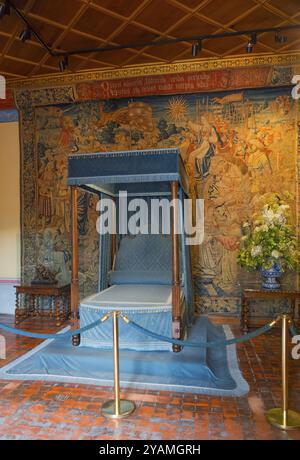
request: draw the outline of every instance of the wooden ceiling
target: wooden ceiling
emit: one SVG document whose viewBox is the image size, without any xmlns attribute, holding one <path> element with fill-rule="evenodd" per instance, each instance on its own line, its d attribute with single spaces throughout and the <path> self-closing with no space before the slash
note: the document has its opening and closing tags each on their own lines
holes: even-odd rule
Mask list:
<svg viewBox="0 0 300 460">
<path fill-rule="evenodd" d="M 12 0 L 15 6 L 20 9 L 48 45 L 55 51 L 66 51 L 74 49 L 140 42 L 202 34 L 211 34 L 220 32 L 300 24 L 300 0 L 69 0 Z M 20 32 L 25 28 L 22 23 L 12 11 L 10 16 L 3 17 L 0 22 L 0 73 L 10 79 L 49 74 L 58 72 L 58 59 L 49 56 L 45 50 L 34 38 L 23 44 L 19 38 Z M 153 63 L 163 63 L 191 59 L 191 43 L 178 43 L 132 50 L 126 49 L 71 56 L 68 68 L 71 72 L 93 69 L 103 69 Z M 244 54 L 247 37 L 230 37 L 222 39 L 205 41 L 199 58 L 219 58 Z M 295 30 L 284 33 L 289 39 L 285 44 L 276 43 L 272 33 L 260 35 L 254 52 L 260 54 L 300 52 L 300 31 Z"/>
</svg>

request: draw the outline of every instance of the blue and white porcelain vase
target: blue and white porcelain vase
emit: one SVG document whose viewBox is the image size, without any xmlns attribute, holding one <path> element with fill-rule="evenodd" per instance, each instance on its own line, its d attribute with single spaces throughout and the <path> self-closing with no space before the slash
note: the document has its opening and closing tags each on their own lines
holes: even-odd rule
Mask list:
<svg viewBox="0 0 300 460">
<path fill-rule="evenodd" d="M 280 283 L 277 278 L 281 277 L 283 273 L 280 266 L 280 263 L 273 260 L 272 261 L 272 265 L 271 267 L 267 269 L 262 268 L 261 267 L 260 272 L 263 278 L 262 287 L 263 289 L 270 290 L 277 290 L 281 287 Z"/>
</svg>

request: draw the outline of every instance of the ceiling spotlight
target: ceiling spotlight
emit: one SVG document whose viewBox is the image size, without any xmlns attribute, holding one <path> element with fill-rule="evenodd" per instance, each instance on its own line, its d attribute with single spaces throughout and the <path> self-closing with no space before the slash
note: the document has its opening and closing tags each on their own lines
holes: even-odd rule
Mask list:
<svg viewBox="0 0 300 460">
<path fill-rule="evenodd" d="M 246 52 L 248 53 L 252 53 L 253 51 L 253 43 L 252 45 L 251 41 L 249 41 L 246 46 Z"/>
<path fill-rule="evenodd" d="M 0 19 L 1 19 L 6 15 L 10 15 L 10 6 L 8 2 L 6 0 L 5 2 L 0 4 Z"/>
<path fill-rule="evenodd" d="M 19 37 L 20 39 L 23 43 L 31 38 L 31 31 L 29 27 L 28 27 L 22 31 Z"/>
<path fill-rule="evenodd" d="M 276 43 L 282 44 L 286 43 L 288 38 L 287 37 L 287 36 L 279 34 L 281 33 L 276 32 L 274 38 Z"/>
<path fill-rule="evenodd" d="M 192 56 L 195 57 L 196 57 L 198 53 L 202 50 L 202 41 L 200 40 L 197 42 L 193 43 L 192 48 Z"/>
<path fill-rule="evenodd" d="M 248 53 L 252 53 L 253 51 L 254 46 L 257 42 L 257 37 L 256 33 L 253 33 L 251 36 L 251 37 L 249 41 L 246 46 L 246 52 Z"/>
<path fill-rule="evenodd" d="M 195 57 L 197 56 L 198 52 L 198 43 L 193 43 L 192 48 L 192 56 Z"/>
<path fill-rule="evenodd" d="M 67 67 L 69 62 L 68 55 L 65 55 L 64 58 L 59 61 L 59 68 L 61 72 L 64 72 Z"/>
</svg>

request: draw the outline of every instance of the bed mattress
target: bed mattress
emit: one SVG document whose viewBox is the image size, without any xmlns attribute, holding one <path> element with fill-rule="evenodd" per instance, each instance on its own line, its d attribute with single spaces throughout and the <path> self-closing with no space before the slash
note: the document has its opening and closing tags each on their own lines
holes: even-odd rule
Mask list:
<svg viewBox="0 0 300 460">
<path fill-rule="evenodd" d="M 106 313 L 112 310 L 117 310 L 124 313 L 131 319 L 143 327 L 164 336 L 170 337 L 172 328 L 172 290 L 171 286 L 163 285 L 114 285 L 100 292 L 83 299 L 80 305 L 80 322 L 81 328 L 89 324 L 98 319 Z M 137 332 L 131 328 L 120 319 L 119 322 L 119 337 L 120 349 L 128 349 L 148 351 L 155 350 L 170 351 L 172 347 L 169 343 L 155 340 Z M 81 339 L 81 345 L 105 349 L 112 348 L 112 320 L 110 319 L 97 327 L 82 334 Z"/>
<path fill-rule="evenodd" d="M 133 284 L 123 285 L 114 285 L 102 291 L 92 295 L 83 300 L 80 307 L 94 309 L 100 312 L 117 309 L 123 312 L 132 312 L 142 309 L 145 314 L 148 309 L 153 313 L 157 308 L 161 311 L 171 311 L 172 307 L 172 291 L 171 286 L 163 285 L 149 285 Z"/>
</svg>

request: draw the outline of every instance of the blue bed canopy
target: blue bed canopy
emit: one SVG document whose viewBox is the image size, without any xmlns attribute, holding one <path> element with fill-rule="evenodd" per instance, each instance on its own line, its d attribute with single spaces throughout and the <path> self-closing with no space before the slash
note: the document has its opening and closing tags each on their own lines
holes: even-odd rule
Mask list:
<svg viewBox="0 0 300 460">
<path fill-rule="evenodd" d="M 184 228 L 184 199 L 189 197 L 189 180 L 179 150 L 174 148 L 137 151 L 125 151 L 70 155 L 69 161 L 68 184 L 71 188 L 72 214 L 72 275 L 71 294 L 72 328 L 85 326 L 109 311 L 116 309 L 125 313 L 141 325 L 162 335 L 175 338 L 185 338 L 193 321 L 194 311 L 190 247 L 186 243 Z M 118 217 L 119 193 L 126 192 L 129 199 L 142 197 L 147 201 L 156 198 L 164 197 L 173 201 L 170 234 L 139 233 L 135 235 L 123 234 L 112 235 L 100 233 L 99 291 L 84 299 L 80 299 L 79 292 L 78 258 L 77 199 L 78 188 L 98 195 L 100 199 L 110 197 L 114 200 Z M 180 351 L 180 347 L 163 342 L 155 341 L 151 338 L 136 334 L 124 324 L 120 324 L 120 348 L 139 350 L 167 350 Z M 73 345 L 83 345 L 101 348 L 112 348 L 112 343 L 110 326 L 106 323 L 97 328 L 73 337 Z"/>
</svg>

